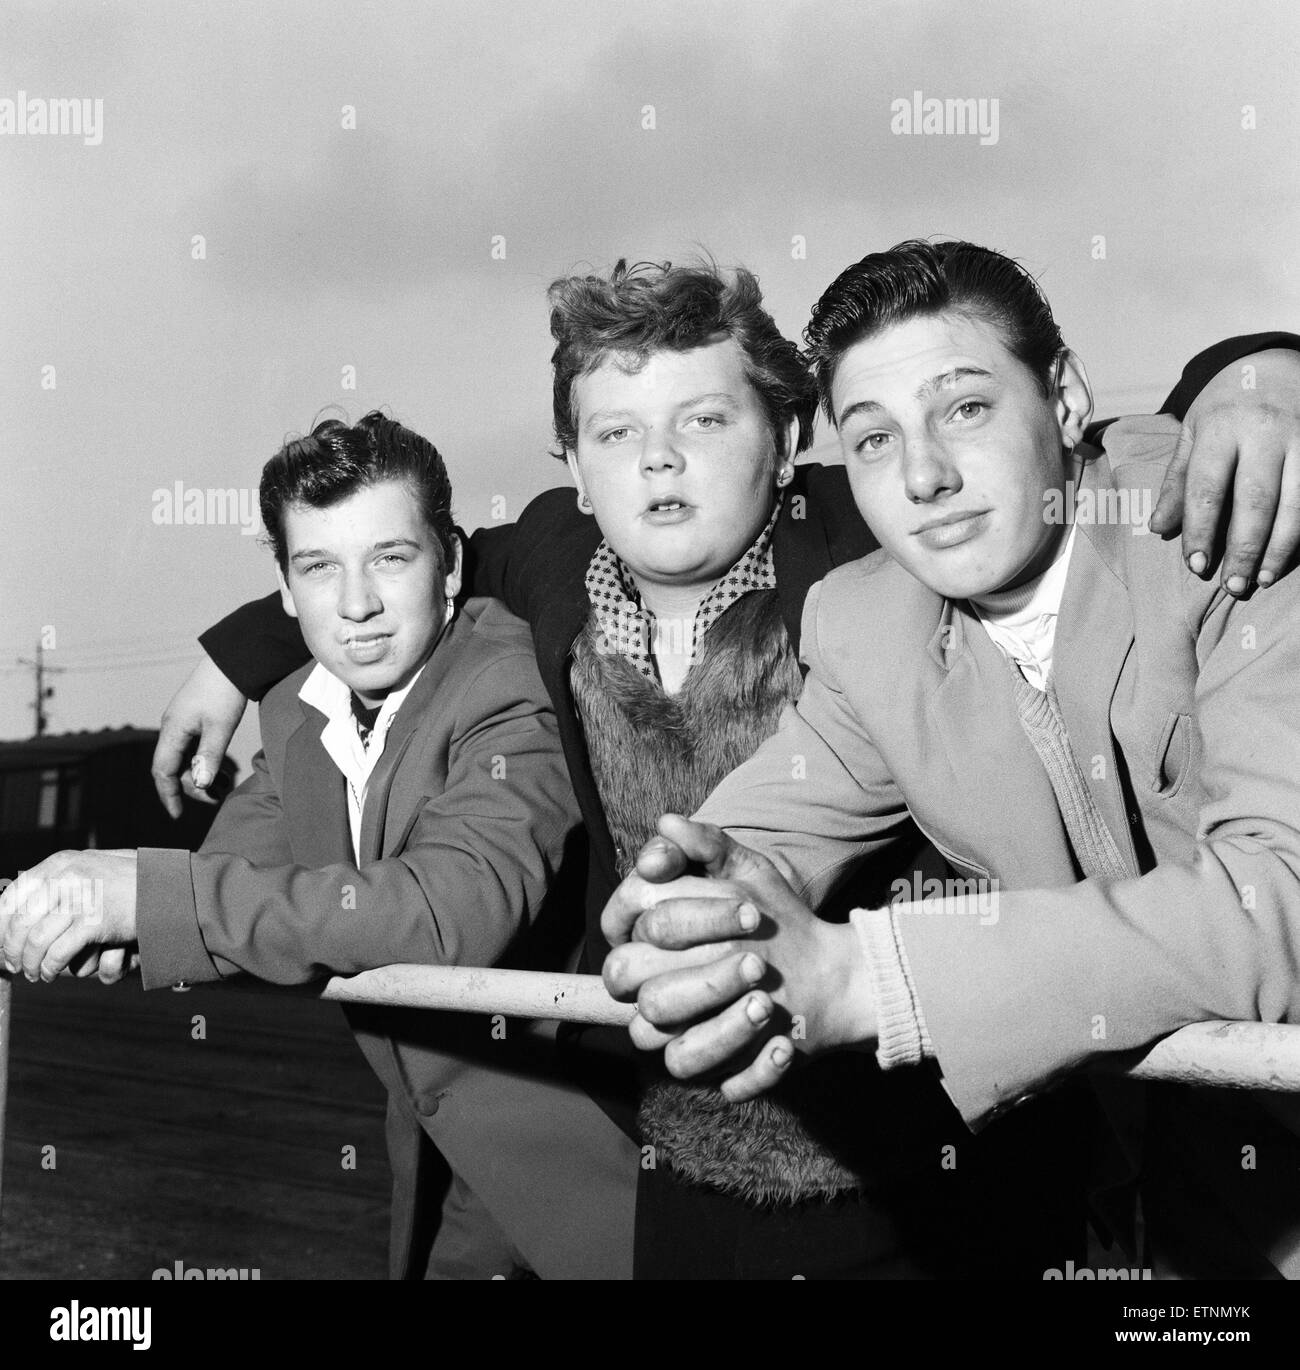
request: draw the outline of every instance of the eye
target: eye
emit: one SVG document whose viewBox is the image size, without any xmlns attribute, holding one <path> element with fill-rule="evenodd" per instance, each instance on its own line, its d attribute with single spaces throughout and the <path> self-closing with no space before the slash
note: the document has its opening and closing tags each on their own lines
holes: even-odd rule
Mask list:
<svg viewBox="0 0 1300 1370">
<path fill-rule="evenodd" d="M 377 560 L 381 563 L 390 563 L 403 564 L 408 560 L 405 555 L 398 553 L 387 553 L 380 556 Z"/>
<path fill-rule="evenodd" d="M 968 399 L 959 403 L 953 411 L 954 416 L 964 419 L 972 419 L 987 411 L 989 407 L 986 402 L 974 399 Z"/>
<path fill-rule="evenodd" d="M 600 435 L 600 441 L 603 443 L 618 442 L 623 440 L 629 432 L 628 428 L 625 426 L 608 430 Z"/>
<path fill-rule="evenodd" d="M 696 424 L 705 429 L 706 431 L 723 425 L 724 421 L 722 417 L 718 415 L 708 414 L 703 414 L 692 417 L 691 422 Z"/>
<path fill-rule="evenodd" d="M 853 449 L 855 453 L 875 453 L 881 451 L 887 443 L 892 440 L 893 435 L 886 432 L 872 432 L 865 435 L 856 442 Z"/>
<path fill-rule="evenodd" d="M 311 575 L 329 567 L 329 563 L 322 561 L 318 561 L 305 566 L 301 568 L 302 575 Z"/>
</svg>

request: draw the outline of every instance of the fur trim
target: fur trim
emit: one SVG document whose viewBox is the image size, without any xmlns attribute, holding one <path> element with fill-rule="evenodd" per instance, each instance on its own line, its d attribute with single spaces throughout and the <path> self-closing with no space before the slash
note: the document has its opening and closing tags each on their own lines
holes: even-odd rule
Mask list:
<svg viewBox="0 0 1300 1370">
<path fill-rule="evenodd" d="M 799 1114 L 770 1094 L 739 1104 L 730 1103 L 713 1087 L 683 1085 L 673 1080 L 653 1083 L 642 1099 L 638 1120 L 644 1141 L 655 1147 L 656 1157 L 690 1182 L 720 1189 L 758 1205 L 792 1204 L 816 1198 L 829 1199 L 841 1193 L 863 1189 L 862 1179 L 809 1135 Z"/>
<path fill-rule="evenodd" d="M 625 658 L 609 650 L 594 614 L 574 646 L 571 681 L 610 831 L 616 845 L 619 872 L 625 876 L 662 812 L 693 813 L 724 776 L 750 757 L 776 729 L 782 709 L 801 692 L 802 678 L 787 636 L 775 591 L 754 591 L 734 603 L 707 631 L 680 692 L 670 697 Z M 644 1096 L 639 1120 L 644 1139 L 666 1163 L 688 1180 L 734 1193 L 754 1203 L 791 1203 L 860 1188 L 859 1178 L 808 1132 L 811 1125 L 824 1137 L 837 1107 L 836 1093 L 817 1084 L 830 1078 L 813 1066 L 774 1094 L 736 1106 L 712 1088 L 659 1080 Z"/>
</svg>

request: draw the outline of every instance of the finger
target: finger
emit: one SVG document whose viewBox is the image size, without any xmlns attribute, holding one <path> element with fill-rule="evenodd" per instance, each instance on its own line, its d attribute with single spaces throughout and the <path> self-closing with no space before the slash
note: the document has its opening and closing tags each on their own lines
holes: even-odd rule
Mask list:
<svg viewBox="0 0 1300 1370">
<path fill-rule="evenodd" d="M 744 1070 L 730 1077 L 721 1084 L 720 1091 L 730 1102 L 737 1103 L 747 1101 L 773 1088 L 785 1076 L 794 1058 L 793 1042 L 787 1037 L 777 1036 L 764 1043 L 754 1061 Z"/>
<path fill-rule="evenodd" d="M 635 865 L 636 872 L 647 881 L 660 882 L 673 879 L 685 873 L 689 865 L 689 859 L 679 846 L 661 836 L 656 836 L 645 843 L 638 855 Z"/>
<path fill-rule="evenodd" d="M 629 1033 L 634 1044 L 639 1050 L 648 1051 L 662 1050 L 673 1038 L 673 1034 L 664 1032 L 650 1024 L 637 1013 L 629 1024 Z"/>
<path fill-rule="evenodd" d="M 97 948 L 85 948 L 82 952 L 72 957 L 69 961 L 63 973 L 72 975 L 78 978 L 89 978 L 97 973 L 101 954 Z"/>
<path fill-rule="evenodd" d="M 638 1013 L 649 1023 L 663 1029 L 695 1022 L 699 1018 L 719 1012 L 758 986 L 768 971 L 767 963 L 753 951 L 742 951 L 699 966 L 672 970 L 652 977 L 643 984 L 637 996 Z"/>
<path fill-rule="evenodd" d="M 729 885 L 700 876 L 682 876 L 665 884 L 654 884 L 634 872 L 622 881 L 602 913 L 601 925 L 605 938 L 612 947 L 629 940 L 636 922 L 644 912 L 662 901 L 682 896 L 717 897 L 721 898 L 735 895 L 736 891 Z"/>
<path fill-rule="evenodd" d="M 753 991 L 728 1007 L 721 1013 L 689 1028 L 671 1041 L 665 1048 L 665 1066 L 678 1079 L 688 1079 L 714 1071 L 723 1066 L 735 1067 L 734 1059 L 739 1055 L 747 1057 L 770 1029 L 773 1013 L 772 999 L 763 991 Z"/>
<path fill-rule="evenodd" d="M 99 960 L 98 979 L 105 984 L 113 984 L 119 982 L 125 974 L 127 951 L 126 947 L 111 947 L 101 953 Z"/>
<path fill-rule="evenodd" d="M 741 884 L 761 894 L 778 897 L 783 904 L 792 898 L 789 867 L 779 869 L 770 858 L 741 844 L 720 828 L 666 813 L 658 822 L 661 835 L 678 845 L 693 860 L 703 864 L 709 876 Z"/>
<path fill-rule="evenodd" d="M 1277 512 L 1266 550 L 1262 559 L 1257 579 L 1262 586 L 1268 586 L 1285 574 L 1295 563 L 1300 552 L 1300 450 L 1294 449 L 1288 453 L 1283 467 Z"/>
<path fill-rule="evenodd" d="M 1196 432 L 1189 460 L 1183 515 L 1182 547 L 1184 559 L 1194 574 L 1206 576 L 1216 561 L 1219 531 L 1236 467 L 1237 451 L 1236 436 L 1226 425 L 1205 423 Z"/>
<path fill-rule="evenodd" d="M 1239 447 L 1226 546 L 1220 577 L 1225 588 L 1233 595 L 1244 595 L 1253 583 L 1268 543 L 1278 506 L 1286 449 L 1270 443 L 1265 434 L 1245 440 Z"/>
<path fill-rule="evenodd" d="M 193 732 L 164 716 L 151 765 L 151 772 L 157 794 L 165 809 L 172 818 L 179 818 L 183 810 L 179 777 L 186 766 L 186 758 L 195 736 Z"/>
<path fill-rule="evenodd" d="M 17 974 L 21 969 L 22 952 L 29 932 L 48 911 L 52 887 L 50 880 L 36 875 L 47 863 L 43 863 L 32 871 L 22 876 L 4 893 L 5 910 L 2 954 L 6 969 Z"/>
<path fill-rule="evenodd" d="M 74 923 L 74 916 L 71 910 L 61 903 L 54 905 L 44 917 L 30 927 L 22 948 L 20 964 L 24 974 L 30 981 L 54 977 L 54 973 L 46 977 L 42 971 L 52 944 L 62 937 Z M 61 964 L 65 965 L 72 954 L 86 944 L 84 938 L 74 944 Z"/>
<path fill-rule="evenodd" d="M 695 965 L 706 964 L 736 951 L 736 944 L 730 941 L 697 946 L 682 950 L 663 950 L 648 943 L 633 941 L 616 948 L 609 953 L 602 968 L 602 976 L 606 987 L 613 998 L 626 1002 L 634 999 L 642 984 L 652 976 Z"/>
<path fill-rule="evenodd" d="M 1152 531 L 1162 536 L 1171 536 L 1177 533 L 1182 526 L 1188 464 L 1192 447 L 1192 435 L 1187 425 L 1183 423 L 1173 456 L 1168 466 L 1155 507 L 1148 524 Z"/>
<path fill-rule="evenodd" d="M 720 893 L 716 896 L 678 898 L 664 901 L 641 915 L 632 930 L 632 941 L 649 943 L 665 950 L 677 950 L 749 935 L 760 929 L 761 916 L 755 905 L 741 894 Z"/>
</svg>

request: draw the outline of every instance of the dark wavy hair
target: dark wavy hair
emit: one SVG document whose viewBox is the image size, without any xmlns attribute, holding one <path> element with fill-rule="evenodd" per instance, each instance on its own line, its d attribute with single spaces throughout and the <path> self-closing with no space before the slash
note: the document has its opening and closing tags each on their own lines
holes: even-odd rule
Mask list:
<svg viewBox="0 0 1300 1370">
<path fill-rule="evenodd" d="M 1049 305 L 1036 280 L 1017 262 L 997 252 L 963 241 L 932 243 L 909 239 L 884 252 L 870 254 L 841 273 L 818 300 L 804 334 L 807 360 L 814 371 L 826 416 L 834 423 L 831 392 L 836 370 L 845 352 L 857 343 L 909 318 L 950 310 L 992 322 L 1000 328 L 1010 351 L 1033 372 L 1047 394 L 1051 391 L 1052 369 L 1064 345 Z"/>
<path fill-rule="evenodd" d="M 734 337 L 744 353 L 746 377 L 759 394 L 774 437 L 779 437 L 792 417 L 799 420 L 797 452 L 810 446 L 817 399 L 816 386 L 795 344 L 783 336 L 764 307 L 757 277 L 743 268 L 725 274 L 712 263 L 694 266 L 620 260 L 608 277 L 575 275 L 556 280 L 549 289 L 550 327 L 556 346 L 553 355 L 553 418 L 558 458 L 577 447 L 577 417 L 573 382 L 615 355 L 639 368 L 656 350 L 687 350 L 723 337 Z"/>
<path fill-rule="evenodd" d="M 296 503 L 318 508 L 329 507 L 362 488 L 386 480 L 405 480 L 418 500 L 423 517 L 434 534 L 442 571 L 455 561 L 455 532 L 451 508 L 452 488 L 442 457 L 429 441 L 376 410 L 351 426 L 335 418 L 318 423 L 307 436 L 289 440 L 264 466 L 259 489 L 261 520 L 282 571 L 288 565 L 283 513 L 288 505 Z"/>
</svg>

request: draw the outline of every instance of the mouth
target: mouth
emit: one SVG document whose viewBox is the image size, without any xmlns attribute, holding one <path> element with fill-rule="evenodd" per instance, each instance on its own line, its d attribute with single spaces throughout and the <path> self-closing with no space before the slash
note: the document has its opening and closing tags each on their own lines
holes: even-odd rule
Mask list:
<svg viewBox="0 0 1300 1370">
<path fill-rule="evenodd" d="M 385 633 L 354 634 L 342 640 L 340 644 L 346 654 L 352 661 L 364 664 L 377 661 L 386 653 L 391 634 Z"/>
<path fill-rule="evenodd" d="M 693 512 L 693 506 L 677 498 L 665 497 L 650 501 L 641 517 L 653 523 L 666 523 L 677 522 L 690 516 Z"/>
<path fill-rule="evenodd" d="M 944 549 L 964 543 L 981 532 L 991 511 L 987 510 L 955 512 L 933 520 L 912 531 L 914 536 L 931 549 Z"/>
</svg>

